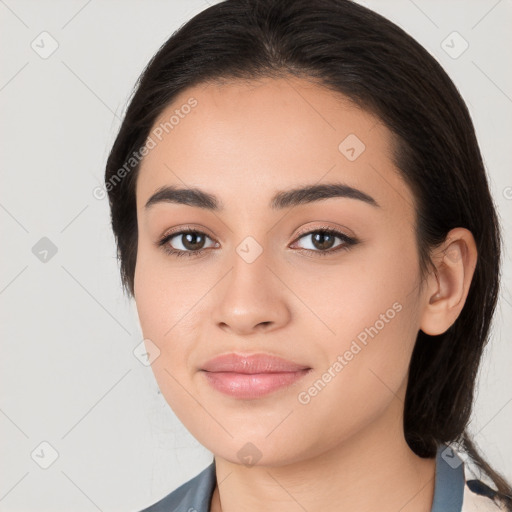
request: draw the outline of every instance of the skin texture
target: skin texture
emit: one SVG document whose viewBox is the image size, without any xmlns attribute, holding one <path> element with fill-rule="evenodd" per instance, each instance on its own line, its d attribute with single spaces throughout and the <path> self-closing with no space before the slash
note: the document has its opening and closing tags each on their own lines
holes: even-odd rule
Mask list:
<svg viewBox="0 0 512 512">
<path fill-rule="evenodd" d="M 291 77 L 247 82 L 201 85 L 185 90 L 164 112 L 155 125 L 166 120 L 192 96 L 198 103 L 143 159 L 136 187 L 139 242 L 135 279 L 135 299 L 143 336 L 159 347 L 160 355 L 151 366 L 165 399 L 192 435 L 215 455 L 218 484 L 212 500 L 212 511 L 294 511 L 299 510 L 430 511 L 434 489 L 435 460 L 418 458 L 405 443 L 402 421 L 408 366 L 419 328 L 430 334 L 442 334 L 455 320 L 463 307 L 477 258 L 473 235 L 463 228 L 452 229 L 446 243 L 432 254 L 437 270 L 421 284 L 415 233 L 414 197 L 391 162 L 391 133 L 373 116 L 352 104 L 349 100 L 306 80 Z M 255 400 L 241 400 L 221 394 L 208 385 L 200 366 L 214 356 L 234 352 L 241 354 L 267 353 L 311 367 L 311 372 L 298 382 Z M 274 212 L 268 202 L 278 190 L 332 182 L 348 184 L 375 198 L 378 207 L 353 198 L 330 198 Z M 356 338 L 396 304 L 400 308 L 351 360 L 305 405 L 298 400 L 299 393 L 306 391 L 349 349 Z M 196 187 L 219 197 L 225 208 L 218 212 L 169 202 L 143 207 L 151 195 L 162 186 Z M 155 243 L 172 228 L 191 227 L 207 234 L 202 256 L 178 257 L 167 254 Z M 311 235 L 298 234 L 328 226 L 357 239 L 357 245 L 323 256 Z M 351 133 L 365 144 L 365 150 L 352 162 L 337 147 Z M 263 252 L 250 264 L 235 250 L 248 235 L 255 239 Z M 244 464 L 241 455 L 248 451 L 260 457 L 254 465 Z M 181 235 L 167 243 L 186 251 Z"/>
</svg>

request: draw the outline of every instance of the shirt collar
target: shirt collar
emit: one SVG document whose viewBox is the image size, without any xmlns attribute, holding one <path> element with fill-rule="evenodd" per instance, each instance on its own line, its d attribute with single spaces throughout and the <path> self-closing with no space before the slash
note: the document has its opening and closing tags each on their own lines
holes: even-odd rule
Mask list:
<svg viewBox="0 0 512 512">
<path fill-rule="evenodd" d="M 463 462 L 449 446 L 442 444 L 438 448 L 436 456 L 435 488 L 431 512 L 461 512 L 462 508 L 465 479 Z M 216 483 L 215 460 L 208 467 L 182 487 L 183 492 L 174 510 L 194 510 L 198 512 L 210 512 L 210 505 Z"/>
<path fill-rule="evenodd" d="M 464 466 L 463 462 L 453 450 L 453 449 L 442 443 L 438 448 L 436 458 L 436 468 L 434 497 L 431 512 L 460 512 L 462 508 L 465 481 Z"/>
</svg>

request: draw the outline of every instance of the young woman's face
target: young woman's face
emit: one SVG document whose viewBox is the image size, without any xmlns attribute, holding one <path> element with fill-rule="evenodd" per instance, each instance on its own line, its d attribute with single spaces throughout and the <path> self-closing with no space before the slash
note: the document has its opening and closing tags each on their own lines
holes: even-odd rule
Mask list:
<svg viewBox="0 0 512 512">
<path fill-rule="evenodd" d="M 161 390 L 172 409 L 193 435 L 212 452 L 233 462 L 278 465 L 318 455 L 360 434 L 400 433 L 408 366 L 420 323 L 422 298 L 415 234 L 413 196 L 391 162 L 391 134 L 376 118 L 324 88 L 296 78 L 193 87 L 183 92 L 155 123 L 137 182 L 138 251 L 135 275 L 135 298 L 143 334 L 151 353 L 155 345 L 161 353 L 151 365 Z M 184 193 L 146 204 L 158 190 L 166 186 L 209 194 L 201 203 L 196 195 Z M 210 359 L 232 353 L 241 356 L 240 366 L 211 366 Z M 291 190 L 335 184 L 340 187 L 290 195 Z M 262 354 L 260 363 L 244 365 L 243 356 Z M 283 366 L 273 366 L 264 356 L 276 356 L 289 362 Z M 196 233 L 177 234 L 186 229 Z"/>
</svg>

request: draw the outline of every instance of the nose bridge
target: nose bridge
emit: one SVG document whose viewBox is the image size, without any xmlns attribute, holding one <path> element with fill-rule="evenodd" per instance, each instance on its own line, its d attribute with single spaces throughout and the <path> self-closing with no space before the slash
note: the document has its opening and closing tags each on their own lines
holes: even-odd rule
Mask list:
<svg viewBox="0 0 512 512">
<path fill-rule="evenodd" d="M 240 204 L 238 219 L 232 226 L 231 234 L 234 252 L 232 256 L 233 275 L 231 279 L 241 280 L 248 284 L 254 280 L 254 284 L 260 284 L 260 289 L 266 293 L 277 294 L 282 286 L 273 273 L 279 266 L 279 259 L 282 255 L 284 241 L 279 233 L 280 224 L 272 214 L 267 211 L 261 212 L 254 208 L 254 202 L 250 202 L 246 207 Z M 258 198 L 254 200 L 262 202 L 267 200 L 262 198 Z"/>
<path fill-rule="evenodd" d="M 229 278 L 229 284 L 232 292 L 239 293 L 249 293 L 253 295 L 255 301 L 272 292 L 268 289 L 274 286 L 269 282 L 272 274 L 268 268 L 271 264 L 271 256 L 267 244 L 262 239 L 261 243 L 253 235 L 247 235 L 242 240 L 234 249 L 234 253 L 232 259 L 232 272 Z M 262 236 L 257 237 L 261 240 Z"/>
<path fill-rule="evenodd" d="M 213 318 L 216 324 L 228 327 L 240 333 L 250 331 L 260 324 L 279 326 L 288 320 L 289 312 L 283 288 L 272 272 L 272 254 L 262 235 L 246 235 L 234 248 L 231 260 L 231 271 L 226 278 L 226 283 L 221 288 L 220 294 L 216 298 Z M 263 241 L 257 240 L 256 236 Z"/>
<path fill-rule="evenodd" d="M 247 235 L 242 240 L 235 248 L 235 252 L 240 259 L 248 265 L 251 265 L 259 260 L 267 261 L 267 255 L 262 258 L 263 252 L 268 253 L 268 240 L 261 235 L 258 235 L 258 239 L 251 235 Z M 242 264 L 235 258 L 235 262 L 240 265 Z"/>
<path fill-rule="evenodd" d="M 233 272 L 237 274 L 243 279 L 247 279 L 256 274 L 264 276 L 269 271 L 265 264 L 270 264 L 271 255 L 270 248 L 272 231 L 268 231 L 269 219 L 266 215 L 259 212 L 254 208 L 254 202 L 245 205 L 241 203 L 238 204 L 237 217 L 236 221 L 233 225 L 231 234 L 234 253 L 232 258 Z M 255 199 L 255 201 L 262 201 L 262 199 Z"/>
</svg>

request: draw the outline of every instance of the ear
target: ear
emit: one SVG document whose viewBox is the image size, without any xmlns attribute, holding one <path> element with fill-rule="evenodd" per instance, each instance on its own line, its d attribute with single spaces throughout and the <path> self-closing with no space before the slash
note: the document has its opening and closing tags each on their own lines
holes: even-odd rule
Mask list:
<svg viewBox="0 0 512 512">
<path fill-rule="evenodd" d="M 423 295 L 424 299 L 420 328 L 424 332 L 429 335 L 439 335 L 445 332 L 455 321 L 459 315 L 465 303 L 478 258 L 477 250 L 473 235 L 470 231 L 464 228 L 454 228 L 448 234 L 444 243 L 433 252 L 432 258 L 435 268 L 428 277 L 426 287 Z"/>
</svg>

